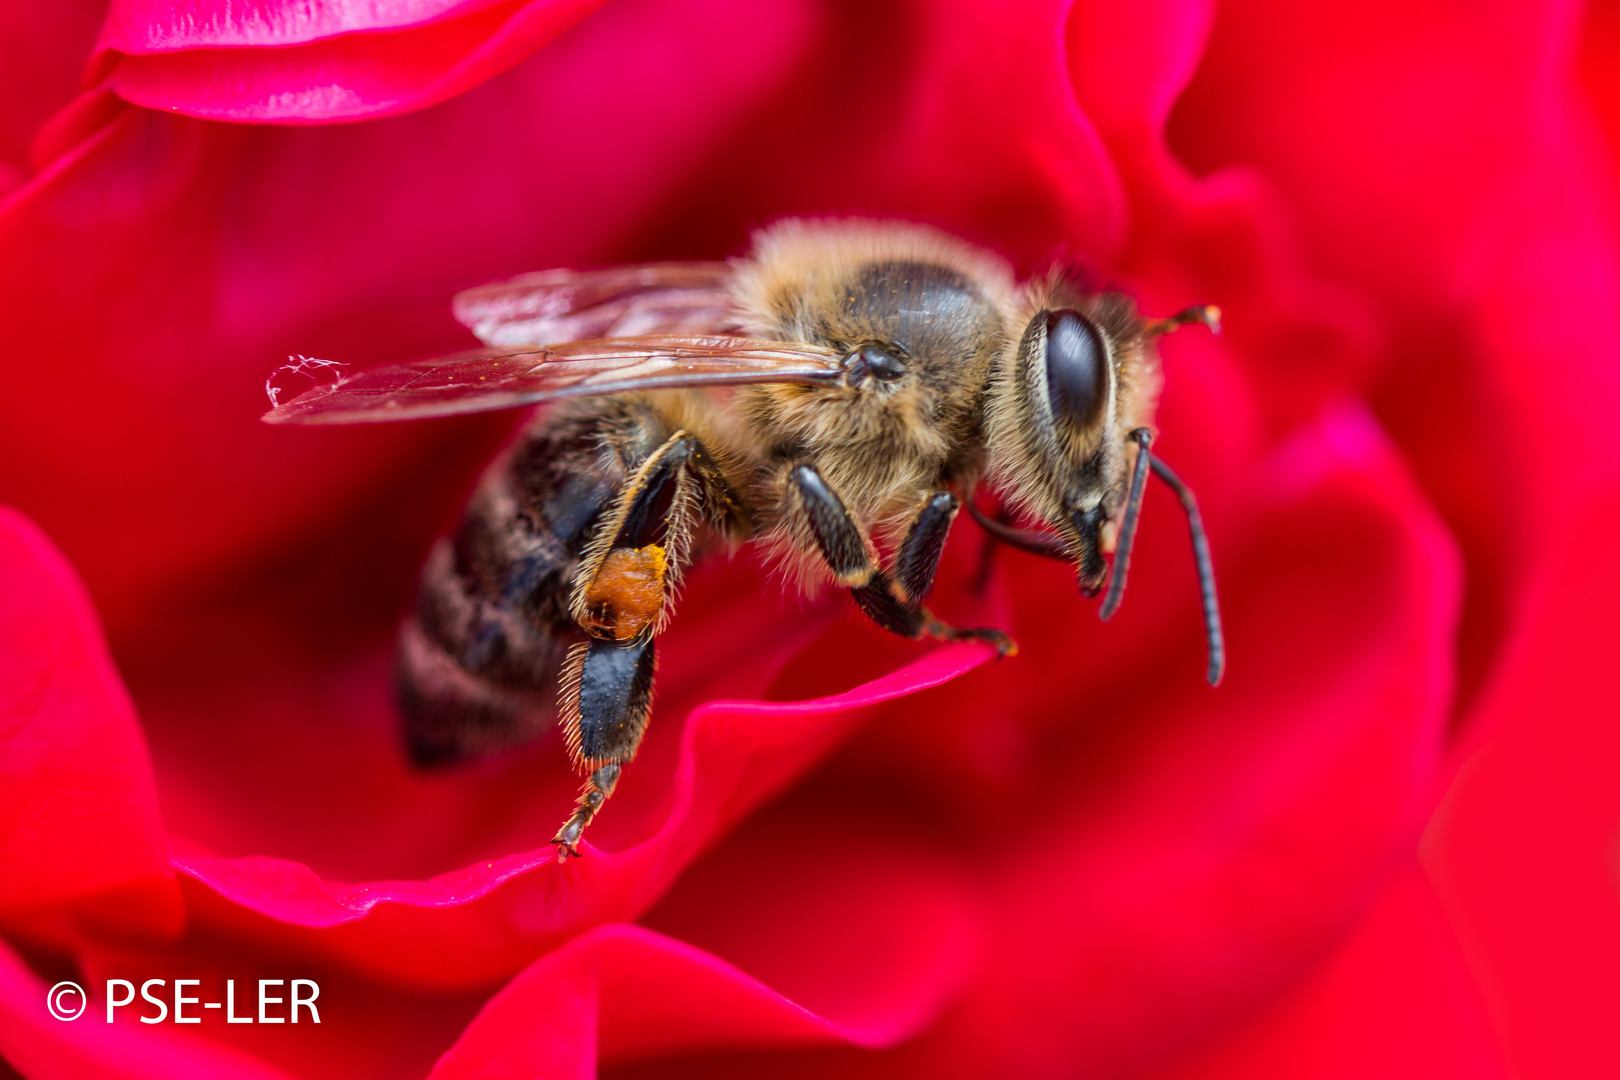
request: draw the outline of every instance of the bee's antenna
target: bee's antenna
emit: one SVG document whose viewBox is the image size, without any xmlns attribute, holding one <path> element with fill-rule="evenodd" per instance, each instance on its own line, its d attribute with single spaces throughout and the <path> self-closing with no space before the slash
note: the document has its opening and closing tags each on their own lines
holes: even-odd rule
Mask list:
<svg viewBox="0 0 1620 1080">
<path fill-rule="evenodd" d="M 1226 660 L 1223 630 L 1216 591 L 1214 571 L 1208 541 L 1194 494 L 1167 464 L 1144 448 L 1153 472 L 1176 492 L 1187 517 L 1199 582 L 1205 624 L 1208 652 L 1207 680 L 1212 687 L 1218 685 L 1224 674 Z"/>
<path fill-rule="evenodd" d="M 1152 336 L 1158 336 L 1171 332 L 1184 325 L 1195 322 L 1203 324 L 1214 334 L 1218 335 L 1221 331 L 1221 309 L 1215 305 L 1194 305 L 1170 317 L 1147 322 L 1144 328 L 1145 333 Z"/>
<path fill-rule="evenodd" d="M 1136 442 L 1139 448 L 1135 463 L 1124 516 L 1115 552 L 1108 591 L 1099 610 L 1101 620 L 1108 621 L 1118 609 L 1123 598 L 1130 559 L 1138 524 L 1149 463 L 1152 435 L 1146 428 L 1135 428 L 1125 437 Z"/>
</svg>

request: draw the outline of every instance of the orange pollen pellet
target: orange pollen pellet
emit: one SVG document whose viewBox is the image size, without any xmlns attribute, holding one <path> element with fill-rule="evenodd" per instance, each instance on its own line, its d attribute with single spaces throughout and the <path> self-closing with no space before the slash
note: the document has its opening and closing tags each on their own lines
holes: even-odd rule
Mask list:
<svg viewBox="0 0 1620 1080">
<path fill-rule="evenodd" d="M 619 548 L 608 553 L 599 572 L 587 591 L 585 629 L 595 637 L 624 641 L 634 638 L 658 617 L 664 601 L 664 582 L 667 564 L 665 550 L 657 544 L 637 549 Z"/>
</svg>

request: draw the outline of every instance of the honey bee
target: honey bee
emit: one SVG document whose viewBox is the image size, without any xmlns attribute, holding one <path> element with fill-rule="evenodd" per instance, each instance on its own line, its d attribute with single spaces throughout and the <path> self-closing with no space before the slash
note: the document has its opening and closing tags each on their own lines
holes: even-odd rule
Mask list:
<svg viewBox="0 0 1620 1080">
<path fill-rule="evenodd" d="M 891 222 L 783 220 L 757 234 L 749 257 L 728 263 L 664 263 L 582 272 L 555 269 L 473 289 L 455 297 L 454 313 L 487 347 L 449 357 L 367 371 L 310 390 L 266 414 L 269 423 L 349 423 L 404 420 L 559 402 L 539 412 L 482 478 L 455 534 L 438 541 L 425 563 L 417 601 L 401 632 L 397 681 L 410 751 L 419 764 L 445 761 L 534 737 L 555 717 L 585 785 L 554 843 L 566 860 L 634 757 L 650 716 L 658 637 L 670 619 L 673 594 L 705 540 L 764 542 L 780 564 L 807 581 L 836 582 L 879 627 L 906 638 L 981 639 L 1008 656 L 1016 646 L 1001 629 L 946 625 L 925 606 L 952 523 L 963 504 L 994 540 L 1075 564 L 1080 592 L 1092 597 L 1109 585 L 1099 613 L 1107 620 L 1121 602 L 1148 471 L 1173 488 L 1188 516 L 1202 598 L 1212 686 L 1224 672 L 1224 647 L 1208 544 L 1192 493 L 1149 447 L 1159 376 L 1155 339 L 1190 321 L 1218 330 L 1217 309 L 1199 305 L 1164 320 L 1145 320 L 1126 294 L 1094 290 L 1065 266 L 1020 286 L 1001 259 L 929 227 Z M 981 485 L 1047 529 L 1024 529 L 974 502 Z"/>
</svg>

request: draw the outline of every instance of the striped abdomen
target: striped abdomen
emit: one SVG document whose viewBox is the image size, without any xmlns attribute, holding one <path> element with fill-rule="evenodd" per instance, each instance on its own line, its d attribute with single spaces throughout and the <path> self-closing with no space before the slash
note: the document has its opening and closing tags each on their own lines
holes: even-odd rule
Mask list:
<svg viewBox="0 0 1620 1080">
<path fill-rule="evenodd" d="M 536 738 L 555 721 L 558 677 L 568 645 L 582 637 L 568 609 L 578 561 L 602 513 L 618 493 L 626 475 L 623 451 L 640 442 L 634 430 L 648 424 L 609 398 L 552 414 L 533 422 L 483 477 L 454 536 L 439 539 L 424 565 L 416 606 L 402 627 L 398 669 L 399 692 L 411 757 L 421 765 L 445 761 Z M 631 439 L 621 437 L 628 422 Z"/>
</svg>

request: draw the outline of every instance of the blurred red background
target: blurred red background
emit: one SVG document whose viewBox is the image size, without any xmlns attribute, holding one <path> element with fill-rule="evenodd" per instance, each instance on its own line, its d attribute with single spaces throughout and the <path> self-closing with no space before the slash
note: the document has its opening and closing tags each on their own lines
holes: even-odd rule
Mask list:
<svg viewBox="0 0 1620 1080">
<path fill-rule="evenodd" d="M 942 1072 L 1039 1062 L 1053 1075 L 1606 1077 L 1620 1074 L 1620 736 L 1607 665 L 1620 598 L 1620 338 L 1615 153 L 1620 141 L 1620 10 L 1567 4 L 1289 6 L 1270 2 L 1037 5 L 556 3 L 217 4 L 121 1 L 0 6 L 0 496 L 44 531 L 7 519 L 7 715 L 57 723 L 0 727 L 0 778 L 17 792 L 59 768 L 92 811 L 42 827 L 31 795 L 1 802 L 0 929 L 18 953 L 0 997 L 0 1051 L 26 1076 L 127 1075 L 422 1075 L 517 968 L 507 1007 L 602 1020 L 603 1057 L 626 1075 Z M 602 823 L 606 849 L 664 836 L 631 865 L 603 856 L 578 894 L 536 885 L 533 836 L 554 826 L 544 754 L 425 788 L 392 765 L 380 696 L 389 630 L 425 544 L 506 428 L 496 422 L 285 439 L 253 426 L 263 376 L 289 351 L 377 363 L 460 346 L 446 303 L 455 288 L 541 266 L 737 254 L 751 227 L 784 213 L 881 213 L 939 222 L 1032 267 L 1059 251 L 1089 259 L 1163 304 L 1220 299 L 1232 330 L 1220 343 L 1172 341 L 1162 424 L 1225 537 L 1237 629 L 1318 609 L 1350 648 L 1389 637 L 1402 693 L 1356 698 L 1358 668 L 1309 663 L 1338 638 L 1312 625 L 1247 638 L 1296 660 L 1305 708 L 1271 685 L 1237 684 L 1213 707 L 1169 674 L 1137 719 L 1142 727 L 1238 727 L 1233 753 L 1274 751 L 1255 716 L 1328 715 L 1388 710 L 1364 774 L 1310 773 L 1332 812 L 1297 820 L 1287 800 L 1260 810 L 1321 874 L 1254 902 L 1266 945 L 1188 921 L 1045 1017 L 1006 989 L 1041 984 L 1042 936 L 983 939 L 949 856 L 911 842 L 910 808 L 888 808 L 866 851 L 843 858 L 817 825 L 942 707 L 901 701 L 868 727 L 793 713 L 812 735 L 689 777 L 677 714 L 716 699 L 849 694 L 855 703 L 946 680 L 964 718 L 931 728 L 906 797 L 969 819 L 1005 790 L 973 718 L 1085 656 L 1153 683 L 1147 648 L 1196 675 L 1198 642 L 1181 604 L 1190 578 L 1166 501 L 1144 555 L 1128 620 L 1033 646 L 1027 668 L 974 672 L 983 657 L 886 649 L 828 675 L 855 628 L 836 608 L 761 607 L 746 625 L 724 599 L 761 587 L 748 567 L 717 568 L 688 598 L 661 737 Z M 180 1038 L 76 1054 L 79 1031 L 39 1019 L 34 982 L 170 965 L 225 974 L 285 952 L 321 967 L 371 1032 L 293 1048 L 261 1033 L 202 1050 Z M 670 941 L 703 943 L 765 981 L 798 904 L 825 906 L 912 981 L 786 968 L 781 981 L 847 1007 L 834 1041 L 909 1049 L 738 1050 L 815 1038 L 721 980 L 714 1039 L 648 1033 L 703 1024 L 644 1002 L 709 961 L 612 927 L 637 918 Z M 422 920 L 386 905 L 345 938 L 340 881 L 434 878 Z M 546 1057 L 490 1005 L 485 1040 L 439 1068 L 501 1075 Z M 617 951 L 669 976 L 603 1003 L 568 980 Z M 1038 626 L 1063 578 L 1014 561 L 998 615 Z M 1299 478 L 1332 472 L 1317 517 L 1245 496 L 1247 477 Z M 51 664 L 72 672 L 83 732 L 33 709 Z M 703 664 L 709 640 L 778 641 L 787 622 L 804 636 L 740 658 L 729 683 Z M 718 708 L 685 734 L 721 745 L 765 714 Z M 1130 737 L 1090 732 L 1059 747 L 1130 767 Z M 441 919 L 461 870 L 491 921 Z M 718 906 L 740 878 L 760 886 L 760 922 Z M 1104 930 L 1057 927 L 1053 955 L 1106 947 Z M 750 808 L 848 742 L 793 794 L 744 824 Z M 652 828 L 686 798 L 703 809 L 687 833 Z M 1182 948 L 1186 982 L 1140 974 Z M 49 631 L 70 644 L 39 663 L 25 655 Z M 307 811 L 265 808 L 304 787 L 318 793 Z M 597 954 L 562 944 L 598 921 Z M 1256 547 L 1254 521 L 1299 549 Z M 1131 716 L 1130 683 L 1097 699 Z M 1082 764 L 1063 776 L 1111 790 Z"/>
</svg>

